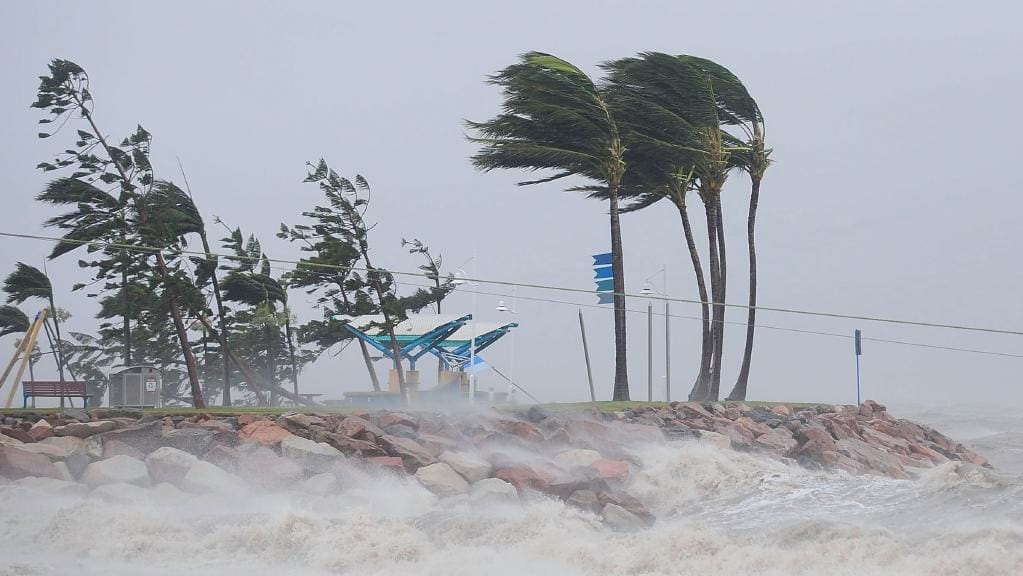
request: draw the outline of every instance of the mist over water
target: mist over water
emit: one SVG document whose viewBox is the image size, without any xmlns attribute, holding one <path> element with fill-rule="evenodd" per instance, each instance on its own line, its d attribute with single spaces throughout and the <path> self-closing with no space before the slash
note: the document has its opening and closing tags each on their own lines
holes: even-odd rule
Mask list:
<svg viewBox="0 0 1023 576">
<path fill-rule="evenodd" d="M 1021 432 L 1020 420 L 994 410 L 941 408 L 911 415 L 990 455 L 997 471 L 952 462 L 924 472 L 919 479 L 903 480 L 804 470 L 758 455 L 734 452 L 691 440 L 635 449 L 635 468 L 627 489 L 658 517 L 655 526 L 632 533 L 614 532 L 593 515 L 540 495 L 525 498 L 522 506 L 475 506 L 464 498 L 439 499 L 411 479 L 367 472 L 347 464 L 335 470 L 339 488 L 324 492 L 312 488 L 270 489 L 250 477 L 248 489 L 225 495 L 190 495 L 164 484 L 149 489 L 123 485 L 92 491 L 83 486 L 53 490 L 43 481 L 28 479 L 0 485 L 0 575 L 98 574 L 209 575 L 351 574 L 384 575 L 576 575 L 623 574 L 790 575 L 794 574 L 997 575 L 1023 574 L 1023 483 L 1017 472 L 1023 465 L 1011 445 L 998 443 Z M 956 434 L 973 425 L 974 438 Z"/>
</svg>

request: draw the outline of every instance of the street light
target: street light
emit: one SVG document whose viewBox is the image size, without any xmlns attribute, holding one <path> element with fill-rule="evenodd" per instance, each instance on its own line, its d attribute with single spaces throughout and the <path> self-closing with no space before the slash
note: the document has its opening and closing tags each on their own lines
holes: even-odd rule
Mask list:
<svg viewBox="0 0 1023 576">
<path fill-rule="evenodd" d="M 669 302 L 667 298 L 666 283 L 666 267 L 662 266 L 659 271 L 647 277 L 644 281 L 644 285 L 640 292 L 644 296 L 649 296 L 656 294 L 664 298 L 665 334 L 665 377 L 666 399 L 670 403 L 671 390 L 670 385 L 670 323 Z M 653 304 L 651 299 L 648 304 L 648 401 L 652 401 L 653 391 Z M 652 287 L 651 280 L 658 275 L 662 275 L 662 291 L 657 291 Z"/>
<path fill-rule="evenodd" d="M 476 343 L 476 305 L 477 289 L 472 289 L 472 295 L 471 316 L 472 314 L 471 327 L 470 356 L 468 367 L 473 368 L 475 363 Z M 456 269 L 452 283 L 455 287 L 467 284 L 475 288 L 479 283 L 468 279 L 464 270 L 461 266 Z M 476 383 L 475 371 L 470 371 L 469 375 L 473 401 L 475 401 Z M 471 261 L 473 265 L 473 275 L 474 279 L 476 275 L 476 252 L 474 248 L 472 257 L 461 265 L 463 266 Z"/>
<path fill-rule="evenodd" d="M 511 335 L 510 351 L 509 374 L 509 391 L 512 392 L 515 383 L 514 372 L 515 331 L 513 329 Z M 517 315 L 516 305 L 517 295 L 516 287 L 512 287 L 512 305 L 509 309 L 504 300 L 500 300 L 496 308 L 498 312 Z"/>
</svg>

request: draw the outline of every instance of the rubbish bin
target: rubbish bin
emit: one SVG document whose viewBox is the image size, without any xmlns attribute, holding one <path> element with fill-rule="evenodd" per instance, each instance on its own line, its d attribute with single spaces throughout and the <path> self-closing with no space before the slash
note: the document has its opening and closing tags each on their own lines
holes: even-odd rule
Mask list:
<svg viewBox="0 0 1023 576">
<path fill-rule="evenodd" d="M 162 385 L 162 376 L 158 369 L 152 366 L 118 367 L 109 374 L 109 403 L 111 407 L 121 407 L 154 408 L 160 406 L 160 393 Z"/>
</svg>

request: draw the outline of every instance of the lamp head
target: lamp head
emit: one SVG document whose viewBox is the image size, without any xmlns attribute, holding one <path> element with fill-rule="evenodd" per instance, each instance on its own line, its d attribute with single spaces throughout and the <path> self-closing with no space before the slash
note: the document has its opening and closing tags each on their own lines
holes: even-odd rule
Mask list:
<svg viewBox="0 0 1023 576">
<path fill-rule="evenodd" d="M 505 303 L 505 301 L 501 300 L 498 304 L 496 308 L 497 311 L 502 312 L 506 312 L 509 310 Z"/>
</svg>

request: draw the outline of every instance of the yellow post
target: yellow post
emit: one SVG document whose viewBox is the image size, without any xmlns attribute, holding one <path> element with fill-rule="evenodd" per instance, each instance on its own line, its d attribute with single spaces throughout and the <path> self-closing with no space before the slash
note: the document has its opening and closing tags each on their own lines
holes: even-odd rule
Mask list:
<svg viewBox="0 0 1023 576">
<path fill-rule="evenodd" d="M 28 364 L 38 336 L 41 330 L 49 309 L 45 308 L 39 314 L 36 320 L 25 337 L 26 343 L 23 350 L 25 354 L 22 360 L 8 396 L 5 405 L 5 409 L 10 408 L 19 384 L 26 368 Z"/>
<path fill-rule="evenodd" d="M 0 389 L 2 389 L 10 373 L 27 344 L 28 338 L 28 333 L 31 331 L 33 324 L 25 334 L 25 335 L 19 343 L 9 363 L 5 369 L 2 376 L 0 379 Z"/>
</svg>

